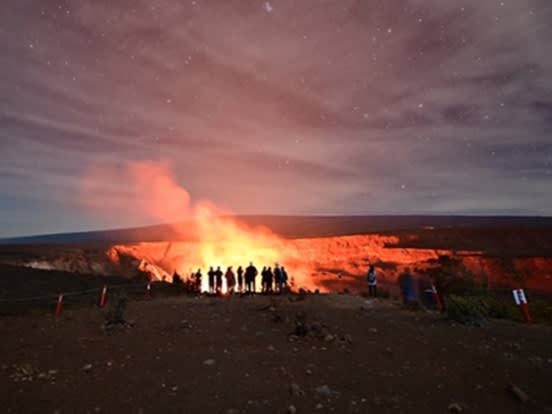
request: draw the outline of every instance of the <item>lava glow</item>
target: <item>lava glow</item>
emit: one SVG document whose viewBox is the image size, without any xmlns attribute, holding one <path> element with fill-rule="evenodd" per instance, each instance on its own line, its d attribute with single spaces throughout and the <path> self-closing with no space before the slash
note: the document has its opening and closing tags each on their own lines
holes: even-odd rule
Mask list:
<svg viewBox="0 0 552 414">
<path fill-rule="evenodd" d="M 173 272 L 177 272 L 185 278 L 198 269 L 203 270 L 202 290 L 207 290 L 207 272 L 210 267 L 220 266 L 224 273 L 228 266 L 233 266 L 234 272 L 240 264 L 244 268 L 252 261 L 260 271 L 263 266 L 273 266 L 277 263 L 284 265 L 295 262 L 299 255 L 297 249 L 265 227 L 251 227 L 242 223 L 227 211 L 217 207 L 209 201 L 200 201 L 194 204 L 188 192 L 177 183 L 169 168 L 165 165 L 149 162 L 130 163 L 122 170 L 115 171 L 105 167 L 95 169 L 85 178 L 83 195 L 87 204 L 110 214 L 119 213 L 156 220 L 160 222 L 170 223 L 179 240 L 194 240 L 194 242 L 182 243 L 175 240 L 164 243 L 162 248 L 158 243 L 141 243 L 139 249 L 127 249 L 118 245 L 118 249 L 140 260 L 139 269 L 150 274 L 152 278 L 171 280 Z M 95 187 L 107 182 L 111 177 L 117 177 L 118 182 L 132 197 L 131 210 L 117 198 L 113 200 L 109 197 L 98 197 L 99 191 Z M 293 276 L 298 285 L 307 288 L 318 288 L 311 282 L 309 272 L 302 268 L 294 268 Z M 116 260 L 112 251 L 109 255 Z"/>
</svg>

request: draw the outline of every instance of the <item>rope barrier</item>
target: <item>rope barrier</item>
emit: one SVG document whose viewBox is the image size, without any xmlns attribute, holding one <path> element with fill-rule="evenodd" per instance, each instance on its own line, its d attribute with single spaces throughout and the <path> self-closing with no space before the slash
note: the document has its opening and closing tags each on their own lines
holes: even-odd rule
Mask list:
<svg viewBox="0 0 552 414">
<path fill-rule="evenodd" d="M 7 299 L 0 299 L 0 303 L 23 303 L 28 302 L 30 303 L 42 300 L 47 300 L 56 301 L 58 298 L 58 293 L 46 295 L 30 297 Z M 64 298 L 71 297 L 83 296 L 87 294 L 95 293 L 99 293 L 103 290 L 103 286 L 98 288 L 93 288 L 79 291 L 75 291 L 63 292 Z M 138 290 L 138 288 L 145 289 L 142 285 L 132 284 L 128 284 L 108 285 L 110 290 L 124 288 L 122 287 L 132 288 Z"/>
</svg>

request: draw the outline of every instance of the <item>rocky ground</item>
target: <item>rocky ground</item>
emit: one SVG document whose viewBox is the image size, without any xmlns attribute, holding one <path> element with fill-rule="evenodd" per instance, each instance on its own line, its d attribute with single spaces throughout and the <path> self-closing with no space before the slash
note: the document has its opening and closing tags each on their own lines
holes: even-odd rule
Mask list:
<svg viewBox="0 0 552 414">
<path fill-rule="evenodd" d="M 105 320 L 109 307 L 103 310 L 90 306 L 65 310 L 59 318 L 39 310 L 26 315 L 1 318 L 0 411 L 10 413 L 36 412 L 47 413 L 127 412 L 132 413 L 302 413 L 445 412 L 488 413 L 551 412 L 552 328 L 494 321 L 481 328 L 453 325 L 434 313 L 405 311 L 391 301 L 370 301 L 350 295 L 277 296 L 214 298 L 181 296 L 129 302 L 124 317 L 132 324 L 106 329 Z"/>
</svg>

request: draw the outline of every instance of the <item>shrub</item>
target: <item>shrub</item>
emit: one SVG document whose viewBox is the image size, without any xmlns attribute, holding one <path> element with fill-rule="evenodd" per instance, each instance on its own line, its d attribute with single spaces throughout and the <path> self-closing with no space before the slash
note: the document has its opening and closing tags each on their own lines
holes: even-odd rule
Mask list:
<svg viewBox="0 0 552 414">
<path fill-rule="evenodd" d="M 480 326 L 484 323 L 489 314 L 489 307 L 481 297 L 475 296 L 462 296 L 452 295 L 448 297 L 446 312 L 448 319 L 462 324 Z"/>
<path fill-rule="evenodd" d="M 510 319 L 512 320 L 519 319 L 518 316 L 519 312 L 514 305 L 505 303 L 501 301 L 496 298 L 489 296 L 484 296 L 479 298 L 485 305 L 487 309 L 487 316 L 491 318 L 502 319 Z"/>
<path fill-rule="evenodd" d="M 530 314 L 533 320 L 537 322 L 540 322 L 548 324 L 552 324 L 552 303 L 542 300 L 535 300 L 529 302 L 529 308 Z"/>
</svg>

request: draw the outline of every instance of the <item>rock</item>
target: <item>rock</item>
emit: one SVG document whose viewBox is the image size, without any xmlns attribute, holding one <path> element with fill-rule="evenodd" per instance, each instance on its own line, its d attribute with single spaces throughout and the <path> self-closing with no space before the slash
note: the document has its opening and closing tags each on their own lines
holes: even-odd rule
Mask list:
<svg viewBox="0 0 552 414">
<path fill-rule="evenodd" d="M 323 404 L 319 403 L 316 405 L 316 409 L 319 410 L 323 409 L 324 408 Z"/>
<path fill-rule="evenodd" d="M 371 328 L 368 330 L 370 333 L 374 333 L 374 334 L 378 333 L 378 329 L 376 328 Z"/>
<path fill-rule="evenodd" d="M 317 397 L 329 399 L 332 397 L 333 393 L 331 389 L 330 389 L 328 385 L 323 385 L 315 388 L 315 393 Z"/>
<path fill-rule="evenodd" d="M 290 395 L 297 397 L 305 395 L 304 394 L 304 392 L 298 384 L 295 383 L 291 383 L 289 389 Z"/>
<path fill-rule="evenodd" d="M 177 392 L 179 388 L 178 386 L 173 386 L 171 389 L 172 392 Z"/>
<path fill-rule="evenodd" d="M 521 388 L 514 384 L 510 384 L 507 390 L 520 401 L 524 403 L 528 402 L 530 398 L 529 398 L 528 394 L 524 392 Z"/>
<path fill-rule="evenodd" d="M 297 411 L 294 405 L 290 405 L 287 410 L 287 413 L 290 414 L 296 414 L 296 410 Z"/>
<path fill-rule="evenodd" d="M 208 359 L 203 362 L 203 364 L 207 366 L 212 366 L 217 362 L 213 359 Z"/>
<path fill-rule="evenodd" d="M 274 352 L 276 350 L 274 346 L 273 345 L 269 345 L 268 347 L 267 345 L 267 350 L 271 352 Z"/>
<path fill-rule="evenodd" d="M 82 370 L 86 372 L 90 372 L 92 370 L 93 366 L 92 364 L 86 364 L 86 365 L 82 367 Z"/>
<path fill-rule="evenodd" d="M 54 376 L 57 375 L 58 371 L 59 370 L 52 369 L 48 371 L 48 375 L 50 376 Z"/>
<path fill-rule="evenodd" d="M 462 413 L 464 410 L 461 404 L 455 402 L 448 405 L 448 411 L 452 413 Z"/>
<path fill-rule="evenodd" d="M 311 374 L 312 376 L 312 371 L 309 369 L 308 368 L 305 372 L 306 374 L 310 376 Z"/>
<path fill-rule="evenodd" d="M 324 339 L 325 342 L 331 342 L 336 338 L 333 335 L 329 334 L 327 334 Z"/>
</svg>

